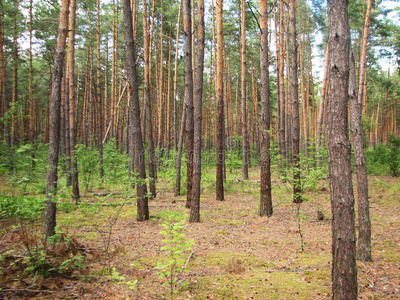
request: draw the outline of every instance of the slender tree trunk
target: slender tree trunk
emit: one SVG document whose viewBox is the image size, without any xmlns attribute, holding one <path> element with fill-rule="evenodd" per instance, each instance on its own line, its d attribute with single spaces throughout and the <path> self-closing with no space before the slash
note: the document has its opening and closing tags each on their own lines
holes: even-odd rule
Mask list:
<svg viewBox="0 0 400 300">
<path fill-rule="evenodd" d="M 332 265 L 332 299 L 357 299 L 356 239 L 355 234 L 354 199 L 351 169 L 351 149 L 348 134 L 348 99 L 349 75 L 350 33 L 348 19 L 348 0 L 329 0 L 328 5 L 329 49 L 329 88 L 327 108 L 327 136 L 332 216 L 332 252 L 333 256 Z"/>
<path fill-rule="evenodd" d="M 279 94 L 279 104 L 278 119 L 279 127 L 278 125 L 279 137 L 279 153 L 283 159 L 283 161 L 288 158 L 288 154 L 286 150 L 287 145 L 286 140 L 286 121 L 285 96 L 285 92 L 284 69 L 284 55 L 285 57 L 284 48 L 284 22 L 283 24 L 284 16 L 284 5 L 283 0 L 279 0 L 279 54 L 278 58 Z M 285 168 L 285 165 L 281 166 Z"/>
<path fill-rule="evenodd" d="M 140 110 L 138 84 L 136 56 L 136 44 L 133 35 L 132 13 L 130 5 L 130 0 L 123 0 L 124 23 L 126 46 L 126 57 L 127 75 L 129 86 L 129 99 L 130 127 L 129 133 L 132 140 L 131 145 L 135 146 L 134 152 L 135 156 L 129 159 L 135 159 L 135 168 L 137 175 L 136 179 L 137 195 L 137 220 L 142 221 L 149 220 L 149 210 L 147 194 L 145 164 L 144 149 L 141 130 Z"/>
<path fill-rule="evenodd" d="M 102 129 L 103 119 L 102 103 L 101 90 L 101 68 L 100 59 L 101 61 L 100 48 L 101 39 L 100 30 L 100 0 L 97 0 L 97 18 L 96 22 L 97 30 L 97 42 L 96 46 L 97 58 L 96 70 L 97 68 L 96 77 L 96 83 L 97 105 L 97 143 L 99 155 L 99 176 L 102 181 L 104 176 L 103 159 L 103 146 L 102 139 L 103 133 Z"/>
<path fill-rule="evenodd" d="M 76 97 L 74 79 L 75 81 L 75 30 L 76 8 L 76 0 L 70 0 L 70 9 L 68 38 L 67 67 L 68 72 L 67 75 L 69 87 L 69 120 L 70 140 L 69 147 L 70 145 L 71 169 L 71 177 L 73 194 L 73 198 L 75 203 L 79 202 L 80 197 L 79 192 L 79 179 L 77 163 L 77 158 L 75 152 L 75 148 L 77 143 L 76 112 Z"/>
<path fill-rule="evenodd" d="M 223 55 L 224 47 L 223 24 L 223 0 L 217 0 L 216 3 L 217 38 L 217 59 L 216 82 L 216 90 L 217 112 L 217 116 L 216 153 L 216 200 L 220 201 L 224 201 L 224 176 L 225 154 L 225 145 L 224 120 L 224 104 L 223 81 L 223 76 L 224 72 L 223 68 L 224 62 L 223 64 L 224 59 Z"/>
<path fill-rule="evenodd" d="M 269 79 L 269 58 L 268 53 L 269 49 L 268 40 L 268 11 L 267 0 L 260 0 L 261 46 L 260 53 L 261 75 L 261 155 L 261 179 L 260 202 L 259 216 L 272 216 L 273 212 L 271 189 L 270 150 L 269 151 L 270 145 L 270 107 L 269 96 L 270 92 Z"/>
<path fill-rule="evenodd" d="M 243 155 L 242 165 L 243 179 L 248 181 L 248 160 L 249 142 L 248 138 L 247 117 L 247 111 L 246 107 L 247 103 L 246 84 L 246 35 L 246 28 L 245 24 L 246 20 L 246 4 L 245 0 L 241 0 L 241 24 L 240 41 L 240 50 L 241 72 L 241 89 L 242 111 L 242 157 Z"/>
<path fill-rule="evenodd" d="M 299 110 L 298 87 L 298 74 L 297 51 L 297 36 L 296 27 L 295 0 L 290 0 L 290 10 L 291 44 L 291 55 L 292 61 L 291 65 L 292 87 L 292 112 L 293 116 L 292 121 L 292 136 L 293 178 L 293 203 L 302 203 L 302 192 L 300 174 L 300 133 Z"/>
<path fill-rule="evenodd" d="M 62 82 L 65 46 L 68 28 L 69 0 L 63 0 L 61 4 L 59 26 L 59 30 L 57 39 L 56 50 L 54 58 L 54 65 L 53 69 L 51 98 L 49 143 L 48 164 L 46 194 L 46 198 L 45 207 L 43 215 L 43 232 L 45 240 L 46 238 L 55 235 L 56 219 L 56 203 L 52 201 L 57 191 L 57 184 L 58 178 L 57 174 L 58 168 L 59 146 L 60 140 L 60 117 L 61 95 L 61 86 Z"/>
<path fill-rule="evenodd" d="M 4 16 L 4 12 L 3 1 L 0 4 L 0 80 L 1 102 L 0 100 L 1 109 L 0 107 L 1 112 L 0 117 L 4 117 L 9 107 L 6 95 L 6 63 L 4 53 L 4 35 L 3 28 Z M 1 122 L 0 132 L 7 141 L 9 150 L 11 142 L 9 133 L 9 126 L 5 126 L 4 122 Z"/>
<path fill-rule="evenodd" d="M 360 260 L 367 261 L 372 261 L 371 246 L 371 225 L 369 213 L 368 186 L 367 172 L 362 135 L 361 115 L 362 113 L 362 97 L 357 96 L 355 64 L 353 55 L 351 51 L 350 56 L 350 70 L 349 91 L 349 95 L 351 119 L 351 129 L 353 137 L 354 156 L 355 164 L 355 170 L 357 183 L 359 222 L 359 233 L 357 255 Z"/>
<path fill-rule="evenodd" d="M 201 168 L 202 133 L 202 111 L 203 83 L 204 61 L 205 34 L 204 15 L 204 0 L 198 0 L 198 48 L 197 67 L 195 79 L 194 128 L 193 162 L 193 182 L 190 217 L 189 222 L 200 222 L 200 202 Z"/>
<path fill-rule="evenodd" d="M 144 55 L 145 59 L 144 68 L 144 78 L 145 90 L 144 88 L 145 106 L 146 129 L 148 148 L 148 155 L 149 177 L 149 186 L 152 197 L 156 197 L 155 176 L 155 160 L 154 145 L 152 123 L 151 97 L 150 82 L 150 45 L 148 29 L 147 16 L 147 9 L 146 0 L 143 0 L 143 29 L 145 33 L 144 36 Z"/>
<path fill-rule="evenodd" d="M 183 13 L 185 44 L 184 54 L 185 60 L 185 80 L 184 103 L 186 111 L 186 119 L 185 134 L 186 140 L 187 162 L 187 198 L 186 207 L 190 209 L 192 197 L 193 177 L 193 153 L 194 131 L 194 118 L 193 95 L 193 77 L 192 54 L 192 47 L 191 18 L 191 0 L 184 0 L 183 5 Z"/>
</svg>

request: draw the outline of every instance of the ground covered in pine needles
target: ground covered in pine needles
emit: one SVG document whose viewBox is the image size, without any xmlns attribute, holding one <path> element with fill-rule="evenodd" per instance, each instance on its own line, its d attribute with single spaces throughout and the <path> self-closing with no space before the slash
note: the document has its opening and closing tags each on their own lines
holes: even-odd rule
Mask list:
<svg viewBox="0 0 400 300">
<path fill-rule="evenodd" d="M 306 199 L 299 207 L 291 202 L 291 185 L 275 178 L 273 182 L 273 194 L 274 212 L 271 218 L 257 216 L 259 200 L 259 168 L 252 168 L 249 181 L 240 180 L 240 172 L 228 173 L 226 187 L 226 202 L 216 202 L 215 197 L 214 170 L 205 170 L 201 200 L 201 223 L 188 224 L 188 211 L 185 207 L 186 196 L 175 197 L 172 191 L 173 179 L 159 179 L 157 198 L 150 201 L 150 222 L 136 222 L 136 207 L 134 201 L 121 190 L 113 189 L 113 195 L 106 195 L 110 190 L 96 190 L 86 193 L 77 208 L 61 204 L 57 215 L 59 235 L 54 240 L 44 243 L 40 240 L 41 221 L 18 221 L 8 218 L 1 219 L 0 253 L 0 299 L 171 299 L 171 286 L 167 282 L 171 272 L 175 272 L 173 287 L 173 299 L 331 299 L 331 215 L 329 197 L 329 184 L 327 180 L 321 180 L 310 190 L 305 193 Z M 373 262 L 357 262 L 358 269 L 359 299 L 400 299 L 400 182 L 398 178 L 369 176 L 372 229 Z M 165 238 L 160 232 L 166 222 L 166 217 L 170 211 L 180 211 L 186 220 L 182 230 L 187 236 Z M 188 250 L 177 255 L 181 267 L 164 267 L 171 261 L 167 251 L 161 249 L 166 243 L 163 239 L 172 243 L 181 241 Z M 318 218 L 318 211 L 323 212 L 324 220 Z M 162 272 L 168 275 L 160 279 Z M 186 240 L 194 240 L 192 245 Z"/>
</svg>

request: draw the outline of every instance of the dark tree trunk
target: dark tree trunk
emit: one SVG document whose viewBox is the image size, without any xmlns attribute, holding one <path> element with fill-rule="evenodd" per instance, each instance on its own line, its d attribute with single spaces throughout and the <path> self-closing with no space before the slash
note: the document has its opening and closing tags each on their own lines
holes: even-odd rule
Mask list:
<svg viewBox="0 0 400 300">
<path fill-rule="evenodd" d="M 357 183 L 358 203 L 359 231 L 357 254 L 358 259 L 365 261 L 372 261 L 371 246 L 371 224 L 369 211 L 368 188 L 368 183 L 366 163 L 364 153 L 364 149 L 362 135 L 361 115 L 362 113 L 362 101 L 363 97 L 357 96 L 356 83 L 355 64 L 353 55 L 351 51 L 350 56 L 350 69 L 349 94 L 351 121 L 351 129 L 353 137 L 353 142 L 356 178 Z"/>
<path fill-rule="evenodd" d="M 223 25 L 223 0 L 217 0 L 216 3 L 217 35 L 217 59 L 216 82 L 216 90 L 217 114 L 216 153 L 216 200 L 220 201 L 224 201 L 224 176 L 225 154 L 224 109 L 223 77 L 223 72 L 224 60 L 223 56 L 224 48 Z"/>
<path fill-rule="evenodd" d="M 291 38 L 291 56 L 292 62 L 291 67 L 291 71 L 292 79 L 291 77 L 292 91 L 292 152 L 293 162 L 292 160 L 293 168 L 293 203 L 302 203 L 302 192 L 300 174 L 300 133 L 299 110 L 298 83 L 298 74 L 297 51 L 297 43 L 296 20 L 296 13 L 295 9 L 296 1 L 294 0 L 290 0 L 290 16 Z"/>
<path fill-rule="evenodd" d="M 53 68 L 51 97 L 50 110 L 49 148 L 48 157 L 48 165 L 45 208 L 43 215 L 43 229 L 44 239 L 55 234 L 56 220 L 56 203 L 52 201 L 57 191 L 59 147 L 60 143 L 60 127 L 61 93 L 61 89 L 63 70 L 65 46 L 68 28 L 69 0 L 63 0 L 61 5 L 59 25 L 59 31 L 57 39 L 56 50 L 54 58 L 54 64 Z"/>
<path fill-rule="evenodd" d="M 192 192 L 191 209 L 189 222 L 200 222 L 200 196 L 201 174 L 201 161 L 202 139 L 202 107 L 203 103 L 202 99 L 203 95 L 203 83 L 204 61 L 205 34 L 204 17 L 204 0 L 198 0 L 198 47 L 197 68 L 195 80 L 195 96 L 194 119 L 194 136 L 193 169 L 193 185 Z"/>
<path fill-rule="evenodd" d="M 193 95 L 193 77 L 192 54 L 191 12 L 191 0 L 183 0 L 183 12 L 185 47 L 184 51 L 185 51 L 184 57 L 185 61 L 185 80 L 184 103 L 186 110 L 186 117 L 185 136 L 186 140 L 187 162 L 187 198 L 186 207 L 190 209 L 192 197 L 193 177 L 193 151 L 194 129 L 194 118 Z"/>
<path fill-rule="evenodd" d="M 156 197 L 155 176 L 156 169 L 155 160 L 155 155 L 153 135 L 151 100 L 150 77 L 150 43 L 147 22 L 147 11 L 146 0 L 144 0 L 143 5 L 143 28 L 145 33 L 144 36 L 144 55 L 145 59 L 144 66 L 144 86 L 145 84 L 144 92 L 145 110 L 146 130 L 148 149 L 148 155 L 149 177 L 149 187 L 152 197 Z"/>
<path fill-rule="evenodd" d="M 328 5 L 329 49 L 329 87 L 327 107 L 327 137 L 329 168 L 332 216 L 332 287 L 333 299 L 357 299 L 356 239 L 355 231 L 354 200 L 351 169 L 351 149 L 348 134 L 348 104 L 349 70 L 350 36 L 348 18 L 348 0 L 329 0 Z"/>
<path fill-rule="evenodd" d="M 269 79 L 269 60 L 268 53 L 269 49 L 268 40 L 268 17 L 267 0 L 260 0 L 260 6 L 261 40 L 260 58 L 261 70 L 261 121 L 260 125 L 261 129 L 261 179 L 260 202 L 259 216 L 271 216 L 273 212 L 271 188 L 270 149 L 270 137 L 269 133 L 270 127 L 270 109 L 269 96 L 270 92 Z"/>
<path fill-rule="evenodd" d="M 129 97 L 130 129 L 128 131 L 135 147 L 134 152 L 135 158 L 135 169 L 137 173 L 136 183 L 137 191 L 137 221 L 149 220 L 149 210 L 147 194 L 145 166 L 144 148 L 143 145 L 141 129 L 140 110 L 137 73 L 136 60 L 136 48 L 135 41 L 133 36 L 132 15 L 130 0 L 123 0 L 124 21 L 126 48 L 126 57 L 127 75 L 129 86 Z"/>
</svg>

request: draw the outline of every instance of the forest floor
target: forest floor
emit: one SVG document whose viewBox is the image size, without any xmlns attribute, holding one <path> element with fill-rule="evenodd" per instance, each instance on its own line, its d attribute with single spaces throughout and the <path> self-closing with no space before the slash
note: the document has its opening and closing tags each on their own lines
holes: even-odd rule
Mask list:
<svg viewBox="0 0 400 300">
<path fill-rule="evenodd" d="M 180 255 L 187 271 L 177 274 L 178 292 L 173 295 L 175 299 L 331 299 L 331 212 L 329 198 L 329 184 L 327 180 L 320 180 L 315 190 L 304 193 L 307 199 L 300 207 L 292 203 L 290 184 L 281 182 L 275 177 L 273 181 L 273 193 L 274 213 L 270 218 L 256 216 L 259 203 L 259 168 L 252 168 L 249 181 L 240 181 L 240 171 L 227 174 L 225 201 L 219 203 L 215 199 L 214 170 L 206 170 L 201 199 L 201 222 L 193 224 L 187 222 L 183 231 L 194 243 L 190 250 Z M 166 211 L 180 211 L 187 217 L 189 212 L 184 208 L 186 196 L 173 197 L 172 180 L 159 181 L 157 198 L 150 201 L 150 221 L 137 223 L 135 202 L 115 206 L 109 205 L 123 196 L 94 197 L 92 193 L 87 193 L 78 209 L 67 211 L 59 211 L 57 217 L 59 231 L 72 240 L 66 255 L 70 260 L 79 253 L 84 256 L 84 269 L 77 268 L 61 276 L 27 276 L 10 262 L 0 270 L 0 299 L 170 299 L 169 287 L 164 285 L 166 278 L 159 279 L 160 270 L 157 266 L 159 262 L 166 262 L 166 252 L 161 250 L 163 237 L 160 233 Z M 373 263 L 357 261 L 358 275 L 359 299 L 400 299 L 400 178 L 369 176 Z M 40 221 L 19 227 L 11 220 L 1 220 L 0 252 L 3 261 L 18 259 L 16 247 L 35 249 L 34 232 L 40 232 Z M 317 210 L 324 212 L 325 220 L 317 220 Z M 302 251 L 301 233 L 305 242 Z M 22 228 L 26 228 L 22 236 Z M 112 270 L 111 276 L 108 267 Z"/>
</svg>

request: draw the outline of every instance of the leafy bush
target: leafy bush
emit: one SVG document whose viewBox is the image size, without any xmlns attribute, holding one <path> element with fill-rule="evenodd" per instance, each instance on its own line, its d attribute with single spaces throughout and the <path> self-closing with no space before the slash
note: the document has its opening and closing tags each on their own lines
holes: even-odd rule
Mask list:
<svg viewBox="0 0 400 300">
<path fill-rule="evenodd" d="M 123 180 L 128 180 L 129 170 L 129 158 L 127 154 L 117 148 L 115 139 L 111 139 L 108 143 L 104 145 L 103 152 L 103 159 L 104 173 L 106 178 L 112 182 L 117 182 Z"/>
</svg>

